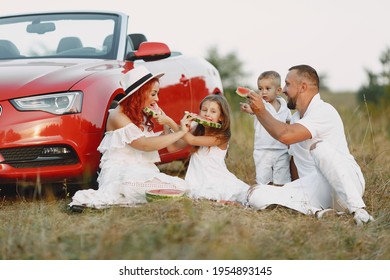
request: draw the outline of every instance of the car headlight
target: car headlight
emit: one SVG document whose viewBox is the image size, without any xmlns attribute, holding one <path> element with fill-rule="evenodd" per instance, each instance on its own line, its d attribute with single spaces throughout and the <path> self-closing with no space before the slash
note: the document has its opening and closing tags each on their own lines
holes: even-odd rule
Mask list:
<svg viewBox="0 0 390 280">
<path fill-rule="evenodd" d="M 28 97 L 14 99 L 10 101 L 15 107 L 18 111 L 43 111 L 58 115 L 71 114 L 81 113 L 83 93 L 79 91 L 73 92 L 66 92 L 62 93 L 50 94 Z"/>
</svg>

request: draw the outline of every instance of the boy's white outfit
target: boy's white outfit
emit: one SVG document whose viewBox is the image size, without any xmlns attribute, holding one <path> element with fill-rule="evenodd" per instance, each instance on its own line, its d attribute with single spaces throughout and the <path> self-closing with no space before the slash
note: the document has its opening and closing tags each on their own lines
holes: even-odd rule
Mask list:
<svg viewBox="0 0 390 280">
<path fill-rule="evenodd" d="M 308 129 L 312 135 L 311 139 L 290 145 L 289 152 L 293 157 L 300 178 L 286 184 L 282 187 L 258 184 L 248 195 L 249 204 L 256 209 L 263 209 L 272 204 L 279 204 L 306 214 L 313 214 L 323 209 L 331 208 L 341 212 L 347 209 L 350 213 L 355 213 L 356 223 L 367 222 L 373 218 L 363 209 L 365 205 L 362 198 L 365 188 L 365 181 L 359 166 L 349 151 L 341 118 L 333 106 L 321 100 L 318 93 L 312 99 L 302 119 L 297 111 L 293 116 L 290 123 L 299 123 Z"/>
<path fill-rule="evenodd" d="M 254 138 L 254 150 L 253 154 L 256 170 L 256 184 L 267 184 L 271 182 L 277 185 L 283 185 L 291 181 L 290 168 L 290 156 L 288 152 L 288 146 L 273 138 L 255 117 L 254 120 L 254 129 L 255 133 Z M 274 106 L 268 102 L 263 101 L 268 112 L 275 118 L 282 122 L 290 121 L 291 117 L 291 112 L 287 107 L 287 103 L 282 97 L 278 96 L 276 100 L 280 103 L 280 107 L 278 111 L 275 110 Z"/>
</svg>

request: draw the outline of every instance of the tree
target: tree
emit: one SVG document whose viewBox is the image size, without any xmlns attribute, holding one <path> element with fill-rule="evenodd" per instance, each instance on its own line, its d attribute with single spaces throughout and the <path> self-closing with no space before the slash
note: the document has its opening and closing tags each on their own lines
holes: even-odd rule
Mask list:
<svg viewBox="0 0 390 280">
<path fill-rule="evenodd" d="M 242 79 L 249 75 L 243 70 L 243 62 L 239 59 L 237 54 L 234 52 L 230 52 L 223 57 L 219 52 L 215 46 L 209 48 L 206 55 L 206 59 L 217 68 L 220 74 L 224 89 L 235 89 Z"/>
<path fill-rule="evenodd" d="M 368 76 L 368 85 L 364 85 L 358 90 L 358 94 L 357 96 L 360 103 L 366 102 L 374 104 L 378 104 L 384 95 L 384 88 L 378 81 L 378 75 L 367 69 L 366 68 L 366 73 Z"/>
<path fill-rule="evenodd" d="M 382 80 L 381 82 L 385 85 L 389 85 L 390 83 L 390 49 L 388 46 L 383 52 L 380 57 L 379 59 L 382 65 L 383 70 L 382 71 L 380 74 Z"/>
<path fill-rule="evenodd" d="M 385 107 L 390 103 L 390 49 L 388 46 L 382 53 L 379 58 L 382 65 L 382 71 L 379 73 L 375 73 L 370 70 L 366 69 L 366 71 L 368 78 L 368 85 L 363 85 L 358 91 L 358 100 L 361 102 L 365 102 L 380 106 Z"/>
<path fill-rule="evenodd" d="M 320 73 L 318 74 L 319 76 L 319 81 L 320 91 L 326 91 L 324 90 L 328 91 L 329 90 L 329 86 L 328 88 L 326 81 L 328 79 L 328 75 L 324 73 Z"/>
</svg>

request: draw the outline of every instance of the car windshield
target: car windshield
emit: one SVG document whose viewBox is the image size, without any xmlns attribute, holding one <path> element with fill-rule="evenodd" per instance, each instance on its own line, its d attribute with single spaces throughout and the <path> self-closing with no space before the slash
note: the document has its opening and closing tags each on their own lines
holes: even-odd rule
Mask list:
<svg viewBox="0 0 390 280">
<path fill-rule="evenodd" d="M 117 15 L 111 14 L 79 13 L 63 13 L 59 14 L 51 14 L 29 15 L 6 17 L 0 18 L 0 59 L 15 59 L 53 57 L 98 58 L 110 59 L 115 58 L 117 49 L 115 45 L 117 40 L 113 40 L 119 35 L 115 32 L 119 27 L 119 20 Z"/>
</svg>

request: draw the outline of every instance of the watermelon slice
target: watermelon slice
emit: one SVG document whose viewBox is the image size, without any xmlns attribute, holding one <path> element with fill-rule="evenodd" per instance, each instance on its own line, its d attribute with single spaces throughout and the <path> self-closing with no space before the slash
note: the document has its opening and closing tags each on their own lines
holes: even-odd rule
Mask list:
<svg viewBox="0 0 390 280">
<path fill-rule="evenodd" d="M 186 193 L 182 190 L 176 189 L 154 189 L 145 192 L 146 196 L 146 200 L 149 202 L 158 201 L 156 200 L 176 199 L 181 197 Z"/>
<path fill-rule="evenodd" d="M 216 128 L 220 128 L 223 126 L 219 123 L 210 121 L 197 114 L 188 112 L 189 111 L 185 111 L 185 116 L 186 114 L 188 119 L 188 117 L 192 117 L 194 121 L 200 124 L 211 127 Z"/>
<path fill-rule="evenodd" d="M 158 104 L 154 104 L 153 107 L 154 108 L 149 107 L 145 107 L 143 110 L 145 113 L 150 115 L 154 117 L 155 116 L 161 114 L 161 111 L 157 105 Z"/>
<path fill-rule="evenodd" d="M 248 97 L 250 90 L 249 88 L 243 87 L 237 87 L 236 92 L 238 95 L 245 98 Z"/>
</svg>

